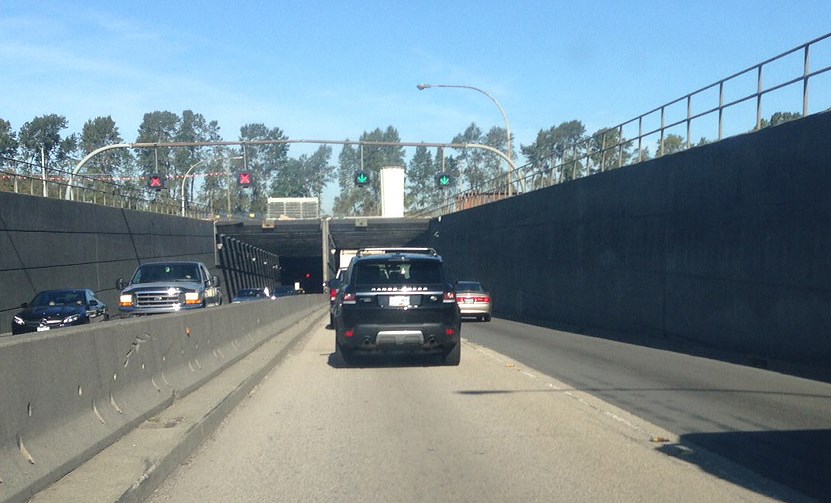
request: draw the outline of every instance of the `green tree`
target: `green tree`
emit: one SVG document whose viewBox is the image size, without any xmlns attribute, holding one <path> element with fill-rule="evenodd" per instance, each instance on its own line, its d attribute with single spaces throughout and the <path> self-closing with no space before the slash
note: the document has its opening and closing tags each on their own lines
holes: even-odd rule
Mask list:
<svg viewBox="0 0 831 503">
<path fill-rule="evenodd" d="M 627 142 L 621 137 L 619 129 L 603 128 L 590 136 L 590 174 L 608 170 L 618 168 L 628 163 L 631 157 L 631 142 Z"/>
<path fill-rule="evenodd" d="M 674 134 L 670 134 L 664 137 L 663 142 L 659 139 L 658 141 L 657 152 L 658 156 L 662 155 L 666 155 L 682 151 L 687 149 L 687 144 L 682 136 Z"/>
<path fill-rule="evenodd" d="M 0 169 L 6 169 L 7 165 L 12 172 L 17 172 L 19 168 L 17 163 L 14 160 L 18 147 L 18 143 L 16 133 L 12 130 L 10 122 L 0 119 Z M 17 182 L 0 176 L 0 185 L 11 187 Z"/>
<path fill-rule="evenodd" d="M 764 119 L 764 117 L 761 121 L 761 128 L 769 127 L 778 125 L 783 123 L 801 118 L 803 116 L 799 113 L 795 112 L 776 112 L 772 114 L 769 120 Z"/>
<path fill-rule="evenodd" d="M 155 111 L 144 115 L 138 131 L 137 143 L 169 143 L 175 141 L 181 119 L 177 114 L 167 111 Z M 163 176 L 170 176 L 175 174 L 170 147 L 156 147 L 138 151 L 137 160 L 139 176 L 148 177 L 153 174 L 159 174 Z"/>
<path fill-rule="evenodd" d="M 225 213 L 227 209 L 227 204 L 230 194 L 229 190 L 237 192 L 235 176 L 238 171 L 237 167 L 241 165 L 241 160 L 235 158 L 237 151 L 224 146 L 211 147 L 211 153 L 203 158 L 204 162 L 195 169 L 204 173 L 200 183 L 195 183 L 199 176 L 189 177 L 189 183 L 199 185 L 199 190 L 195 196 L 195 200 L 211 209 L 211 213 Z"/>
<path fill-rule="evenodd" d="M 89 120 L 84 124 L 80 137 L 80 145 L 81 155 L 85 156 L 104 146 L 123 143 L 119 130 L 111 116 L 106 116 Z M 131 163 L 132 157 L 129 151 L 125 149 L 112 149 L 98 154 L 86 162 L 82 174 L 98 174 L 116 178 L 116 182 L 120 183 L 125 180 L 118 180 L 119 177 L 127 177 L 131 175 Z"/>
<path fill-rule="evenodd" d="M 243 145 L 244 164 L 243 169 L 251 174 L 253 182 L 251 188 L 244 191 L 236 190 L 236 205 L 237 211 L 265 215 L 267 208 L 268 189 L 275 174 L 287 164 L 288 156 L 288 143 L 279 143 L 277 144 L 263 144 Z M 261 123 L 242 125 L 240 132 L 240 141 L 249 142 L 268 140 L 275 141 L 287 140 L 289 138 L 277 127 L 270 129 Z"/>
<path fill-rule="evenodd" d="M 414 155 L 410 161 L 406 174 L 406 184 L 405 207 L 409 209 L 422 209 L 428 206 L 433 200 L 437 191 L 434 180 L 436 175 L 439 171 L 435 165 L 432 157 L 427 148 L 423 146 L 417 147 Z"/>
<path fill-rule="evenodd" d="M 482 161 L 482 173 L 486 180 L 492 180 L 507 173 L 508 168 L 505 160 L 501 157 L 485 150 Z M 504 153 L 508 153 L 508 147 L 507 134 L 505 129 L 500 127 L 492 127 L 481 139 L 480 143 L 494 148 Z M 511 152 L 509 157 L 513 160 L 517 157 Z"/>
<path fill-rule="evenodd" d="M 0 118 L 0 156 L 12 158 L 16 155 L 19 143 L 18 142 L 16 134 L 12 129 L 10 122 Z M 0 160 L 0 165 L 4 164 L 2 160 Z"/>
<path fill-rule="evenodd" d="M 452 157 L 445 158 L 443 148 L 438 147 L 434 159 L 426 148 L 419 146 L 409 164 L 407 170 L 405 206 L 409 211 L 415 211 L 433 208 L 438 206 L 455 192 L 454 189 L 458 187 L 460 175 L 457 162 Z M 449 187 L 439 189 L 436 185 L 436 176 L 440 173 L 445 173 L 451 176 L 451 183 Z"/>
<path fill-rule="evenodd" d="M 576 162 L 574 159 L 576 154 L 575 146 L 585 139 L 586 131 L 582 121 L 572 120 L 550 128 L 546 130 L 540 130 L 534 143 L 526 146 L 521 146 L 521 152 L 525 155 L 532 167 L 533 172 L 549 177 L 554 184 L 572 178 Z"/>
<path fill-rule="evenodd" d="M 53 160 L 63 161 L 77 144 L 73 141 L 72 136 L 62 138 L 61 131 L 69 125 L 65 117 L 53 114 L 33 118 L 33 120 L 24 124 L 19 131 L 19 145 L 25 158 L 31 161 L 40 161 L 42 153 L 47 165 Z"/>
<path fill-rule="evenodd" d="M 333 209 L 336 216 L 371 216 L 380 214 L 380 171 L 382 167 L 391 166 L 404 166 L 404 148 L 396 145 L 361 145 L 357 148 L 350 145 L 345 145 L 339 157 L 338 181 L 341 191 L 340 195 L 335 198 Z M 401 139 L 397 130 L 390 125 L 384 132 L 380 128 L 368 133 L 364 132 L 358 141 L 365 142 L 401 143 Z M 371 175 L 370 184 L 366 187 L 354 187 L 354 173 L 360 169 L 366 171 Z"/>
<path fill-rule="evenodd" d="M 329 145 L 322 145 L 310 156 L 302 155 L 297 159 L 288 159 L 284 167 L 275 174 L 272 183 L 270 193 L 278 197 L 320 197 L 326 184 L 335 179 L 335 167 L 330 165 L 332 149 Z"/>
<path fill-rule="evenodd" d="M 484 183 L 492 177 L 488 174 L 485 161 L 486 155 L 493 155 L 481 149 L 463 149 L 453 158 L 461 167 L 462 185 L 471 188 L 477 188 L 481 190 Z M 482 130 L 472 122 L 463 132 L 452 139 L 452 143 L 457 144 L 484 144 L 483 135 Z"/>
<path fill-rule="evenodd" d="M 179 183 L 171 183 L 171 188 L 175 188 L 174 197 L 181 198 L 183 184 L 188 183 L 191 195 L 190 200 L 194 199 L 193 193 L 198 179 L 201 192 L 219 195 L 217 188 L 218 182 L 214 176 L 212 182 L 206 185 L 205 177 L 200 177 L 199 173 L 208 173 L 212 165 L 216 167 L 217 163 L 210 162 L 217 156 L 221 156 L 224 150 L 219 148 L 208 150 L 201 146 L 188 146 L 174 149 L 172 153 L 173 159 L 173 166 L 171 177 L 177 179 Z M 174 139 L 175 142 L 192 143 L 197 142 L 220 141 L 219 126 L 217 121 L 207 121 L 203 115 L 186 109 L 182 114 Z M 199 200 L 205 200 L 205 196 L 200 196 Z M 185 194 L 189 191 L 186 187 Z"/>
</svg>

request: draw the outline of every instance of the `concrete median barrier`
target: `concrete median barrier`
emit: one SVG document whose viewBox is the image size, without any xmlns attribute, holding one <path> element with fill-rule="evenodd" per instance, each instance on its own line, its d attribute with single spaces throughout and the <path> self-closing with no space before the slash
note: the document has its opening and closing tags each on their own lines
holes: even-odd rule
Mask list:
<svg viewBox="0 0 831 503">
<path fill-rule="evenodd" d="M 0 341 L 0 366 L 3 370 L 0 386 L 0 502 L 22 502 L 60 478 L 181 396 L 186 395 L 269 339 L 323 306 L 326 301 L 321 295 L 304 295 L 271 301 L 236 304 L 192 312 L 115 320 L 90 326 L 6 338 Z"/>
</svg>

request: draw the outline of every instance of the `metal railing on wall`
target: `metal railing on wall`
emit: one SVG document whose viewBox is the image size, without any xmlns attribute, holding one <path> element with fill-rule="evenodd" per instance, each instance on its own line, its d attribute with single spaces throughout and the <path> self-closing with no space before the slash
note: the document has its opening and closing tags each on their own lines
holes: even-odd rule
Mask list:
<svg viewBox="0 0 831 503">
<path fill-rule="evenodd" d="M 49 168 L 45 170 L 38 164 L 2 157 L 0 161 L 0 191 L 17 193 L 50 198 L 65 199 L 66 188 L 72 186 L 72 200 L 106 206 L 182 216 L 182 202 L 164 192 L 112 182 L 108 176 L 79 175 L 57 168 Z M 211 211 L 204 205 L 192 203 L 185 206 L 184 216 L 201 219 L 211 219 Z"/>
<path fill-rule="evenodd" d="M 779 117 L 789 120 L 827 109 L 831 104 L 831 38 L 829 33 L 653 109 L 630 120 L 602 130 L 598 133 L 568 145 L 563 145 L 540 162 L 530 163 L 517 168 L 512 179 L 505 173 L 477 185 L 456 190 L 444 189 L 447 194 L 439 204 L 429 209 L 414 212 L 413 216 L 437 216 L 500 200 L 510 196 L 543 188 L 670 154 L 729 137 L 757 130 L 767 125 L 764 116 L 765 108 L 785 113 Z M 811 68 L 811 56 L 821 50 L 825 59 L 816 70 Z M 810 91 L 818 91 L 820 98 L 810 102 Z M 649 154 L 649 145 L 655 145 L 655 156 Z M 711 140 L 701 133 L 702 129 L 711 134 Z M 699 142 L 694 142 L 694 134 L 701 134 Z M 776 79 L 774 84 L 764 84 L 771 78 Z M 667 142 L 673 134 L 675 142 Z"/>
<path fill-rule="evenodd" d="M 220 234 L 216 239 L 218 265 L 224 273 L 225 294 L 229 302 L 241 288 L 273 288 L 281 283 L 282 272 L 278 255 L 260 248 L 250 245 L 230 236 Z"/>
</svg>

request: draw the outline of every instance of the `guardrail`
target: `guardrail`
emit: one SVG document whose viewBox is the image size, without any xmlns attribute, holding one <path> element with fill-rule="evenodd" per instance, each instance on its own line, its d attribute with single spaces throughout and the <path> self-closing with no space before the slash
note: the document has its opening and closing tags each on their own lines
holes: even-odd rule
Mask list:
<svg viewBox="0 0 831 503">
<path fill-rule="evenodd" d="M 317 320 L 314 313 L 323 315 L 327 300 L 321 295 L 300 295 L 273 301 L 252 302 L 186 312 L 110 321 L 79 327 L 70 327 L 39 334 L 0 339 L 0 366 L 2 373 L 0 420 L 0 503 L 22 503 L 92 457 L 98 452 L 180 397 L 196 389 L 228 367 L 270 340 L 281 337 L 290 327 L 304 319 Z"/>
<path fill-rule="evenodd" d="M 6 166 L 11 166 L 14 170 L 0 169 L 0 191 L 11 192 L 64 200 L 67 187 L 72 187 L 71 200 L 107 206 L 175 215 L 182 215 L 181 200 L 162 192 L 115 183 L 103 177 L 88 175 L 74 175 L 69 171 L 51 167 L 44 171 L 42 165 L 6 158 L 1 158 Z M 211 213 L 207 206 L 191 203 L 185 207 L 184 215 L 192 218 L 211 219 Z M 25 168 L 18 171 L 18 165 Z"/>
<path fill-rule="evenodd" d="M 790 116 L 803 117 L 809 115 L 809 85 L 819 83 L 823 92 L 820 99 L 814 102 L 814 112 L 825 109 L 831 102 L 831 56 L 831 33 L 829 33 L 655 108 L 632 119 L 603 130 L 592 136 L 552 152 L 543 162 L 529 163 L 516 169 L 512 181 L 506 173 L 474 186 L 448 192 L 443 201 L 433 208 L 414 212 L 413 216 L 437 216 L 507 198 L 511 195 L 531 191 L 648 160 L 648 147 L 653 141 L 657 149 L 655 158 L 694 147 L 694 126 L 699 126 L 709 120 L 715 140 L 706 140 L 702 134 L 703 144 L 759 129 L 764 126 L 763 105 L 782 108 L 775 111 L 786 112 L 785 107 L 799 107 L 802 113 L 794 112 Z M 824 50 L 825 65 L 811 71 L 810 55 L 819 49 Z M 667 141 L 671 134 L 682 139 L 683 143 L 670 146 Z M 735 86 L 752 85 L 751 91 L 736 92 L 731 89 Z M 797 96 L 783 97 L 781 93 L 798 87 Z M 764 84 L 766 77 L 774 77 L 778 80 L 769 86 Z M 727 111 L 736 111 L 740 116 L 728 116 Z M 742 105 L 752 104 L 749 110 L 742 110 Z M 744 113 L 754 113 L 752 121 Z"/>
</svg>

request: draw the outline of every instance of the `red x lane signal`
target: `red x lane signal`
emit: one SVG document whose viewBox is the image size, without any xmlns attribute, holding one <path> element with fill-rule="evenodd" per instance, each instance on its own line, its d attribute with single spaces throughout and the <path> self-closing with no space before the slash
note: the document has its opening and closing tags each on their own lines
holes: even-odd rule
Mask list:
<svg viewBox="0 0 831 503">
<path fill-rule="evenodd" d="M 165 185 L 165 178 L 160 175 L 150 175 L 148 182 L 148 187 L 155 190 L 159 191 L 163 189 Z"/>
<path fill-rule="evenodd" d="M 252 177 L 250 172 L 239 172 L 238 184 L 243 188 L 250 187 L 252 183 Z"/>
</svg>

